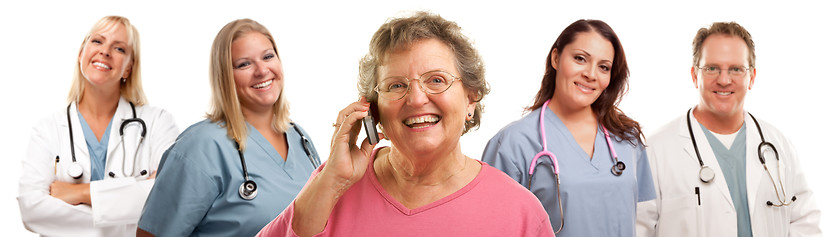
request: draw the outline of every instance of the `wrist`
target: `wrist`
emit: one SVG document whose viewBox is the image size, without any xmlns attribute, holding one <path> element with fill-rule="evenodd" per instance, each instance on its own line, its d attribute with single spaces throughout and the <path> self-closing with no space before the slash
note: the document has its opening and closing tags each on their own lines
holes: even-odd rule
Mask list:
<svg viewBox="0 0 840 237">
<path fill-rule="evenodd" d="M 81 203 L 92 204 L 91 200 L 90 183 L 82 183 L 84 184 L 80 184 L 81 194 L 81 199 L 82 197 Z"/>
<path fill-rule="evenodd" d="M 329 172 L 320 172 L 314 177 L 313 184 L 319 184 L 317 189 L 327 191 L 326 197 L 331 197 L 333 202 L 337 201 L 349 188 L 353 183 L 350 179 L 344 178 L 337 175 L 332 174 Z"/>
</svg>

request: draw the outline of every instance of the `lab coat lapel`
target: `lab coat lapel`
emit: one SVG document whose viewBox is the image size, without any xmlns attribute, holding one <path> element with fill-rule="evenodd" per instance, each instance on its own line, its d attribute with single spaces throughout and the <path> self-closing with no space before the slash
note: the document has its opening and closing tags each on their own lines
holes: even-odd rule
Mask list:
<svg viewBox="0 0 840 237">
<path fill-rule="evenodd" d="M 744 115 L 746 126 L 747 137 L 746 140 L 746 176 L 748 200 L 751 216 L 753 215 L 757 206 L 764 206 L 756 202 L 758 187 L 761 183 L 762 175 L 765 174 L 764 168 L 761 163 L 758 157 L 758 147 L 761 141 L 761 139 L 756 126 L 751 117 L 744 111 Z M 766 161 L 769 162 L 776 162 L 774 161 Z"/>
<path fill-rule="evenodd" d="M 698 150 L 705 164 L 715 172 L 715 178 L 710 183 L 724 198 L 730 206 L 730 208 L 735 208 L 724 176 L 721 168 L 714 153 L 711 148 L 705 135 L 698 121 L 693 116 L 693 111 L 690 117 Z M 680 134 L 687 138 L 687 143 L 683 145 L 684 151 L 693 159 L 692 163 L 698 167 L 696 175 L 699 175 L 699 162 L 696 156 L 693 144 L 692 144 L 689 132 L 686 124 L 682 125 Z"/>
<path fill-rule="evenodd" d="M 77 162 L 83 161 L 82 162 L 83 167 L 87 167 L 89 171 L 89 159 L 84 159 L 84 157 L 89 157 L 89 153 L 88 149 L 84 135 L 84 132 L 80 123 L 78 111 L 78 104 L 74 102 L 71 106 L 69 115 L 71 123 L 67 126 L 72 126 L 72 133 L 75 153 Z"/>
<path fill-rule="evenodd" d="M 74 150 L 68 152 L 66 157 L 61 157 L 62 161 L 61 162 L 65 164 L 71 164 L 73 153 L 75 153 L 76 162 L 82 166 L 83 172 L 82 178 L 77 180 L 70 178 L 71 182 L 90 181 L 90 157 L 89 152 L 79 118 L 77 103 L 73 102 L 70 107 L 69 116 L 71 123 L 66 125 L 68 126 L 72 126 L 72 133 Z M 69 141 L 69 133 L 68 135 L 68 143 Z M 66 126 L 63 129 L 68 129 Z M 66 116 L 64 120 L 66 122 Z"/>
<path fill-rule="evenodd" d="M 106 177 L 108 177 L 108 172 L 114 172 L 116 176 L 114 177 L 122 177 L 124 173 L 130 173 L 132 170 L 122 170 L 123 164 L 125 157 L 134 157 L 137 142 L 139 142 L 139 134 L 137 134 L 140 129 L 125 128 L 126 133 L 123 141 L 120 136 L 120 127 L 123 121 L 133 117 L 130 105 L 125 99 L 121 97 L 118 106 L 111 123 L 110 133 L 108 147 L 108 151 L 106 161 Z M 122 142 L 125 142 L 125 153 L 123 153 L 123 146 Z M 125 164 L 132 169 L 136 169 L 130 164 Z"/>
</svg>

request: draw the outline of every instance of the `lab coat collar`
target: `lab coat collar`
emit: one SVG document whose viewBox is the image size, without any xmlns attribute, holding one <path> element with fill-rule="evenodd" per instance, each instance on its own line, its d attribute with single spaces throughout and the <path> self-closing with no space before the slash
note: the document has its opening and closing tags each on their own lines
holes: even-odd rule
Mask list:
<svg viewBox="0 0 840 237">
<path fill-rule="evenodd" d="M 112 160 L 123 160 L 121 159 L 112 159 L 116 155 L 122 156 L 122 153 L 116 154 L 121 144 L 119 132 L 119 128 L 122 122 L 126 119 L 133 118 L 133 115 L 130 104 L 122 96 L 120 98 L 117 109 L 111 122 L 106 160 L 106 167 L 110 167 Z M 73 102 L 70 106 L 70 118 L 72 125 L 76 159 L 86 170 L 90 170 L 90 156 L 80 121 L 78 117 L 78 102 Z M 126 135 L 127 144 L 135 144 L 139 141 L 135 141 L 139 136 Z M 133 156 L 134 150 L 125 152 L 131 152 Z M 84 159 L 85 156 L 89 159 Z"/>
<path fill-rule="evenodd" d="M 77 102 L 73 102 L 70 106 L 69 114 L 70 122 L 72 124 L 66 124 L 66 126 L 72 126 L 73 136 L 74 153 L 75 153 L 77 162 L 81 162 L 83 167 L 88 166 L 90 164 L 89 160 L 80 159 L 80 157 L 89 157 L 88 149 L 85 142 L 84 132 L 83 132 L 78 115 L 78 106 Z M 65 116 L 69 116 L 66 113 Z M 66 122 L 64 119 L 62 122 Z"/>
<path fill-rule="evenodd" d="M 744 115 L 744 122 L 746 125 L 747 138 L 746 139 L 746 182 L 748 198 L 748 204 L 750 212 L 750 216 L 754 216 L 756 207 L 764 207 L 765 204 L 761 203 L 757 203 L 757 194 L 759 186 L 761 182 L 762 175 L 764 174 L 763 167 L 758 157 L 758 147 L 761 142 L 761 138 L 756 127 L 755 123 L 748 113 L 745 110 Z"/>
<path fill-rule="evenodd" d="M 123 172 L 131 172 L 131 170 L 125 171 L 121 170 L 123 166 L 122 162 L 128 160 L 128 162 L 137 162 L 132 159 L 126 159 L 126 157 L 135 157 L 136 147 L 140 139 L 139 129 L 126 129 L 125 131 L 124 142 L 121 138 L 120 133 L 120 127 L 125 120 L 134 117 L 132 111 L 131 105 L 122 96 L 120 98 L 117 109 L 112 120 L 108 148 L 106 167 L 107 171 L 118 170 L 122 172 L 114 172 L 121 177 Z M 124 151 L 122 148 L 122 142 L 126 143 Z M 127 165 L 133 169 L 134 169 L 134 164 Z M 137 110 L 136 105 L 134 110 Z M 138 112 L 138 118 L 140 117 Z"/>
</svg>

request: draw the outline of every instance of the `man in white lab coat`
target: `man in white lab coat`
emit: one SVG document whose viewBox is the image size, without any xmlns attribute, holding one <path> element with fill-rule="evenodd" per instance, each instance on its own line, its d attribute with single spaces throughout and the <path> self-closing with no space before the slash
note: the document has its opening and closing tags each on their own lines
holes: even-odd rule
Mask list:
<svg viewBox="0 0 840 237">
<path fill-rule="evenodd" d="M 739 24 L 732 22 L 719 22 L 698 31 L 693 43 L 693 66 L 691 70 L 692 80 L 701 95 L 698 105 L 658 130 L 648 141 L 648 152 L 657 198 L 638 205 L 636 230 L 638 236 L 810 236 L 820 236 L 819 222 L 820 212 L 816 205 L 813 193 L 808 187 L 792 144 L 775 128 L 763 120 L 758 120 L 743 109 L 745 96 L 751 88 L 756 75 L 755 62 L 755 47 L 750 34 Z"/>
</svg>

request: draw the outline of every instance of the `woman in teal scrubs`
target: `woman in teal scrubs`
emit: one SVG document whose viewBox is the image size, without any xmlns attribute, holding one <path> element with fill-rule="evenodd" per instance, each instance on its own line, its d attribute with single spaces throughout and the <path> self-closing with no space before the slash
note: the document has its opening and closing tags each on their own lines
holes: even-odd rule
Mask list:
<svg viewBox="0 0 840 237">
<path fill-rule="evenodd" d="M 212 108 L 206 120 L 197 123 L 185 130 L 162 158 L 156 183 L 149 196 L 139 223 L 138 236 L 252 236 L 287 207 L 307 181 L 312 172 L 321 162 L 307 134 L 289 119 L 288 101 L 284 98 L 284 78 L 282 66 L 273 38 L 265 27 L 251 19 L 240 19 L 227 24 L 215 38 L 211 55 L 211 86 L 213 90 Z"/>
<path fill-rule="evenodd" d="M 616 107 L 625 91 L 628 75 L 628 69 L 622 47 L 615 33 L 606 23 L 596 20 L 579 20 L 568 26 L 558 37 L 547 56 L 546 69 L 542 84 L 528 115 L 504 128 L 487 143 L 482 160 L 501 170 L 530 190 L 539 198 L 550 217 L 556 236 L 634 236 L 636 202 L 655 199 L 653 184 L 639 124 L 627 116 Z M 542 155 L 550 152 L 555 156 Z M 560 171 L 555 175 L 555 168 Z"/>
</svg>

